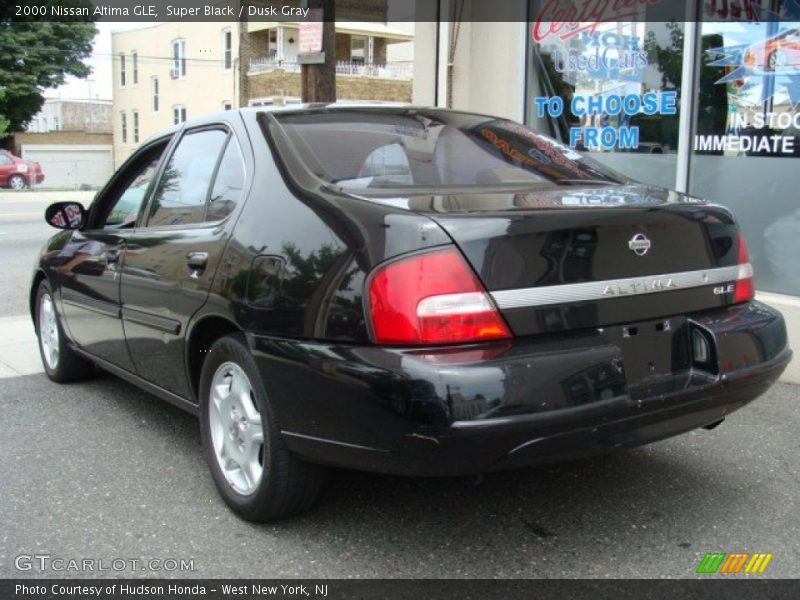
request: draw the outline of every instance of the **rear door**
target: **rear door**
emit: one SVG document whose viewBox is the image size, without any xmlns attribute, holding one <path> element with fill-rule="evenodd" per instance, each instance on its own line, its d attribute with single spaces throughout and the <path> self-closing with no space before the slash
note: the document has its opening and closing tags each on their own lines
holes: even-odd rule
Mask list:
<svg viewBox="0 0 800 600">
<path fill-rule="evenodd" d="M 164 167 L 148 205 L 145 223 L 130 236 L 126 249 L 121 290 L 122 314 L 127 341 L 138 375 L 182 397 L 191 398 L 191 392 L 184 367 L 185 333 L 190 318 L 206 301 L 218 264 L 232 227 L 231 216 L 240 198 L 244 182 L 244 170 L 241 146 L 230 126 L 220 124 L 185 130 Z"/>
</svg>

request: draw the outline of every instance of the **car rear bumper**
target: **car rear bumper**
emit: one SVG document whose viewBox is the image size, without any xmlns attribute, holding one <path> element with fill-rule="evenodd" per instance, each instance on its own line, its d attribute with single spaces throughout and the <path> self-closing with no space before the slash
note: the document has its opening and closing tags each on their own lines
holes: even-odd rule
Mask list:
<svg viewBox="0 0 800 600">
<path fill-rule="evenodd" d="M 280 339 L 249 334 L 248 338 L 289 449 L 311 461 L 387 473 L 433 476 L 470 474 L 569 459 L 649 443 L 717 422 L 759 396 L 777 380 L 791 358 L 782 315 L 762 304 L 754 303 L 689 315 L 685 326 L 701 328 L 712 342 L 713 365 L 703 369 L 692 366 L 650 377 L 630 373 L 625 364 L 635 364 L 613 327 L 567 335 L 517 339 L 512 343 L 445 349 L 405 350 Z"/>
</svg>

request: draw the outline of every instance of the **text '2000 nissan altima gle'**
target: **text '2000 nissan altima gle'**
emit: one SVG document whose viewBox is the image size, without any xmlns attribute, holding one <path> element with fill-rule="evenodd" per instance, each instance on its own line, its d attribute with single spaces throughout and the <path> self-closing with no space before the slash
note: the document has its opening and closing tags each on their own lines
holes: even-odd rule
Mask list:
<svg viewBox="0 0 800 600">
<path fill-rule="evenodd" d="M 753 272 L 743 237 L 730 210 L 673 192 L 642 185 L 611 171 L 569 147 L 503 119 L 445 110 L 405 107 L 312 105 L 224 112 L 179 125 L 149 139 L 119 169 L 87 210 L 75 202 L 50 205 L 45 219 L 63 231 L 48 241 L 36 266 L 30 291 L 30 306 L 47 375 L 58 383 L 86 377 L 97 365 L 200 417 L 203 444 L 215 483 L 230 507 L 245 519 L 270 521 L 310 508 L 320 491 L 327 465 L 406 475 L 469 475 L 633 447 L 717 423 L 764 392 L 778 378 L 791 357 L 782 315 L 754 299 Z"/>
</svg>

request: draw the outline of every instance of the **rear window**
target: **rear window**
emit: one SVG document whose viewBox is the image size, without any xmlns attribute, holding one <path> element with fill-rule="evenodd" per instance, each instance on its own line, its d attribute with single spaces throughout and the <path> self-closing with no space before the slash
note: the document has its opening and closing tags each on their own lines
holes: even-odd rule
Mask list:
<svg viewBox="0 0 800 600">
<path fill-rule="evenodd" d="M 294 159 L 327 183 L 362 193 L 387 189 L 418 190 L 458 187 L 481 187 L 494 188 L 506 186 L 554 187 L 558 185 L 623 183 L 625 178 L 570 148 L 512 121 L 449 111 L 412 109 L 374 110 L 342 109 L 326 111 L 310 111 L 294 113 L 272 113 L 279 125 L 275 137 L 278 149 L 285 159 Z"/>
</svg>

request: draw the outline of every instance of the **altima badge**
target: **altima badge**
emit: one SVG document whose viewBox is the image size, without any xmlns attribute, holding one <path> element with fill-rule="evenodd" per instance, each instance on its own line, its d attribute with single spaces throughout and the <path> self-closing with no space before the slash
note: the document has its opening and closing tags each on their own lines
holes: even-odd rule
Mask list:
<svg viewBox="0 0 800 600">
<path fill-rule="evenodd" d="M 644 234 L 638 233 L 628 243 L 628 247 L 638 256 L 644 256 L 650 249 L 652 245 L 651 241 Z"/>
</svg>

